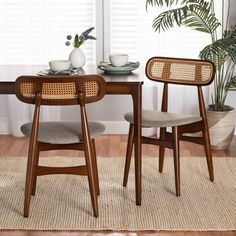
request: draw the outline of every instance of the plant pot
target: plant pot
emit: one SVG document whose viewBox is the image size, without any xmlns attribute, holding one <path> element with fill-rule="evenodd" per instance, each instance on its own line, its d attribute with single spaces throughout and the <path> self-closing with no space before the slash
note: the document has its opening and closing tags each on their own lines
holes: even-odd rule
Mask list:
<svg viewBox="0 0 236 236">
<path fill-rule="evenodd" d="M 70 54 L 69 57 L 70 62 L 71 60 L 71 66 L 72 64 L 73 68 L 82 68 L 85 64 L 85 56 L 83 52 L 80 48 L 74 48 Z"/>
<path fill-rule="evenodd" d="M 224 150 L 228 149 L 231 143 L 232 139 L 234 135 L 236 116 L 236 111 L 233 107 L 232 110 L 228 111 L 211 111 L 207 110 L 207 116 L 209 129 L 211 144 L 211 148 L 215 150 Z"/>
</svg>

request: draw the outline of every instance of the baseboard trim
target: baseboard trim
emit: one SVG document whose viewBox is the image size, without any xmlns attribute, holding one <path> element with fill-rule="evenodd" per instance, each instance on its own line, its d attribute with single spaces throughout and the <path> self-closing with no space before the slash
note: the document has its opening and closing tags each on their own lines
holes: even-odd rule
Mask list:
<svg viewBox="0 0 236 236">
<path fill-rule="evenodd" d="M 129 123 L 125 121 L 99 121 L 104 124 L 106 128 L 104 134 L 128 134 L 129 127 Z"/>
<path fill-rule="evenodd" d="M 103 123 L 106 127 L 104 134 L 128 134 L 129 127 L 129 123 L 125 121 L 101 121 L 99 122 Z M 8 119 L 4 118 L 0 118 L 0 134 L 7 135 L 5 134 L 10 134 L 9 126 L 8 125 Z M 143 135 L 144 135 L 148 136 L 156 133 L 156 130 L 154 129 L 143 129 Z M 17 133 L 17 136 L 21 136 L 21 135 Z M 234 133 L 236 136 L 236 129 Z"/>
<path fill-rule="evenodd" d="M 102 123 L 106 126 L 106 130 L 105 130 L 104 134 L 123 134 L 127 135 L 129 131 L 129 123 L 125 121 L 99 121 Z M 142 134 L 145 136 L 150 136 L 156 133 L 156 129 L 150 128 L 146 129 L 142 129 Z"/>
<path fill-rule="evenodd" d="M 8 126 L 8 120 L 5 118 L 0 118 L 0 134 L 1 134 L 5 135 L 10 133 Z"/>
<path fill-rule="evenodd" d="M 103 123 L 106 127 L 104 134 L 128 134 L 129 127 L 129 123 L 125 121 L 101 121 L 99 122 Z M 9 129 L 8 122 L 8 120 L 4 118 L 0 118 L 0 134 L 5 135 L 6 135 L 11 133 Z M 22 136 L 21 132 L 20 131 L 18 132 L 13 134 L 16 136 Z"/>
</svg>

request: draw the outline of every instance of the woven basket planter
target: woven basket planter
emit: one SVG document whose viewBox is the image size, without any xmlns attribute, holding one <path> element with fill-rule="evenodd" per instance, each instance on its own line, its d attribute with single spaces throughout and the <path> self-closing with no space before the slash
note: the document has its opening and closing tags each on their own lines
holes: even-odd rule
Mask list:
<svg viewBox="0 0 236 236">
<path fill-rule="evenodd" d="M 233 107 L 231 111 L 207 111 L 208 124 L 209 128 L 211 144 L 211 148 L 215 150 L 224 150 L 228 149 L 231 143 L 234 134 L 236 117 L 236 111 Z"/>
</svg>

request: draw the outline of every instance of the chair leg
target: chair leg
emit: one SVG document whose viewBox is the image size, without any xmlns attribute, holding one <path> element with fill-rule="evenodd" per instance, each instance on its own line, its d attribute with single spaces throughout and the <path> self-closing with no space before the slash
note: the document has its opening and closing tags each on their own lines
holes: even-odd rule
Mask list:
<svg viewBox="0 0 236 236">
<path fill-rule="evenodd" d="M 130 124 L 129 129 L 128 139 L 126 153 L 126 157 L 124 173 L 123 184 L 124 188 L 125 187 L 127 186 L 128 176 L 130 167 L 132 152 L 133 147 L 134 131 L 134 125 L 132 124 Z"/>
<path fill-rule="evenodd" d="M 37 153 L 36 146 L 36 144 L 32 143 L 30 143 L 29 150 L 27 166 L 26 178 L 25 189 L 24 209 L 24 217 L 28 217 L 29 213 L 29 209 L 31 197 L 32 190 L 33 184 L 34 169 L 34 165 Z"/>
<path fill-rule="evenodd" d="M 159 146 L 159 172 L 162 173 L 163 169 L 164 159 L 165 151 L 165 147 L 163 147 Z M 166 128 L 160 128 L 160 139 L 163 140 L 165 139 L 165 136 Z"/>
<path fill-rule="evenodd" d="M 98 173 L 97 162 L 96 148 L 95 144 L 95 140 L 93 138 L 92 140 L 92 145 L 91 143 L 92 153 L 92 158 L 93 164 L 95 175 L 95 182 L 97 193 L 97 195 L 100 195 L 99 179 Z"/>
<path fill-rule="evenodd" d="M 90 192 L 92 204 L 94 216 L 97 217 L 98 217 L 98 204 L 97 191 L 95 182 L 96 176 L 95 177 L 95 172 L 93 164 L 93 158 L 92 149 L 90 143 L 85 141 L 85 146 L 88 146 L 86 147 L 85 148 L 85 157 L 88 174 L 88 179 Z"/>
<path fill-rule="evenodd" d="M 210 181 L 214 181 L 214 174 L 213 167 L 212 154 L 210 144 L 209 130 L 207 129 L 206 128 L 204 132 L 203 130 L 204 146 L 206 157 L 208 169 Z"/>
<path fill-rule="evenodd" d="M 174 162 L 175 180 L 176 196 L 180 196 L 180 161 L 179 142 L 178 131 L 178 127 L 176 126 L 174 127 L 172 127 L 173 143 L 173 150 Z"/>
<path fill-rule="evenodd" d="M 33 175 L 33 181 L 32 179 L 33 183 L 31 195 L 33 195 L 34 197 L 36 190 L 37 176 L 35 172 L 35 168 L 38 166 L 39 158 L 39 150 L 37 146 L 36 151 L 37 149 L 36 154 L 35 162 L 33 166 L 34 170 Z"/>
</svg>

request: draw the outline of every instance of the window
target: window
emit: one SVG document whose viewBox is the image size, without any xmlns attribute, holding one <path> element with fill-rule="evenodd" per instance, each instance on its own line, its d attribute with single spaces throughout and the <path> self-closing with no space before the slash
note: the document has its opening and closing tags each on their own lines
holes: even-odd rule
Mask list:
<svg viewBox="0 0 236 236">
<path fill-rule="evenodd" d="M 211 39 L 209 35 L 184 28 L 174 28 L 162 33 L 155 32 L 152 26 L 152 21 L 158 14 L 158 12 L 164 10 L 157 7 L 150 7 L 146 10 L 145 1 L 128 0 L 112 0 L 110 3 L 110 27 L 109 25 L 110 33 L 110 53 L 125 52 L 129 54 L 131 60 L 138 60 L 144 63 L 149 58 L 153 56 L 172 56 L 197 58 L 200 51 Z"/>
<path fill-rule="evenodd" d="M 2 0 L 0 6 L 0 64 L 48 64 L 48 61 L 52 59 L 62 59 L 67 58 L 72 48 L 70 47 L 66 47 L 65 44 L 67 34 L 75 35 L 76 33 L 80 34 L 84 30 L 95 25 L 95 0 L 68 0 L 64 1 L 60 0 L 37 0 L 32 1 L 26 0 Z M 86 56 L 86 61 L 90 64 L 95 63 L 95 42 L 91 40 L 82 46 Z"/>
<path fill-rule="evenodd" d="M 143 66 L 147 59 L 155 55 L 162 56 L 191 57 L 197 58 L 200 50 L 210 41 L 209 35 L 184 28 L 175 28 L 163 33 L 155 33 L 152 27 L 152 21 L 158 14 L 158 7 L 149 8 L 146 12 L 145 5 L 145 1 L 135 0 L 0 0 L 0 65 L 8 65 L 5 70 L 14 71 L 14 65 L 47 65 L 49 60 L 56 59 L 67 59 L 73 47 L 65 47 L 66 36 L 69 34 L 73 35 L 78 34 L 90 27 L 95 26 L 93 33 L 97 39 L 96 41 L 90 40 L 85 43 L 82 48 L 86 56 L 86 64 L 95 64 L 102 60 L 108 61 L 109 54 L 114 53 L 127 53 L 130 57 L 129 61 L 140 61 Z M 131 99 L 129 103 L 124 97 L 122 106 L 114 106 L 115 103 L 120 104 L 124 96 L 113 97 L 106 97 L 100 102 L 104 104 L 103 109 L 115 107 L 115 111 L 107 113 L 103 111 L 99 113 L 92 109 L 91 116 L 99 114 L 99 119 L 108 124 L 108 133 L 127 132 L 123 118 L 123 114 L 132 108 Z M 0 132 L 5 133 L 12 132 L 5 127 L 10 127 L 16 135 L 20 135 L 19 128 L 23 121 L 29 120 L 29 110 L 15 102 L 16 98 L 11 96 L 5 97 L 3 96 L 0 103 L 3 110 L 0 120 L 0 128 L 4 128 Z M 160 86 L 156 87 L 145 82 L 143 89 L 143 107 L 152 109 L 160 107 Z M 47 120 L 53 119 L 57 120 L 73 117 L 74 111 L 63 112 L 59 109 L 43 114 Z M 173 101 L 183 104 L 183 113 L 186 106 L 186 102 L 190 103 L 194 95 L 190 92 L 185 92 L 180 86 L 179 91 L 181 95 Z M 12 116 L 12 112 L 17 110 L 20 117 Z M 175 103 L 171 103 L 170 109 L 175 109 Z M 220 4 L 220 1 L 215 1 L 215 4 Z M 3 80 L 9 80 L 9 78 L 0 78 Z"/>
<path fill-rule="evenodd" d="M 129 53 L 131 61 L 139 61 L 144 62 L 150 57 L 156 55 L 168 56 L 197 57 L 199 52 L 210 40 L 209 35 L 190 30 L 183 28 L 176 28 L 160 34 L 154 31 L 152 27 L 152 21 L 158 13 L 158 7 L 150 8 L 146 12 L 145 1 L 129 0 L 114 0 L 110 1 L 106 0 L 69 0 L 65 1 L 59 0 L 37 0 L 32 1 L 26 0 L 1 0 L 0 17 L 0 64 L 47 64 L 50 59 L 66 59 L 73 48 L 65 46 L 66 36 L 68 34 L 74 35 L 83 31 L 92 26 L 95 26 L 94 34 L 97 38 L 96 42 L 91 40 L 87 41 L 82 47 L 86 57 L 86 64 L 94 64 L 101 60 L 108 60 L 109 53 L 118 53 L 116 52 Z"/>
</svg>

